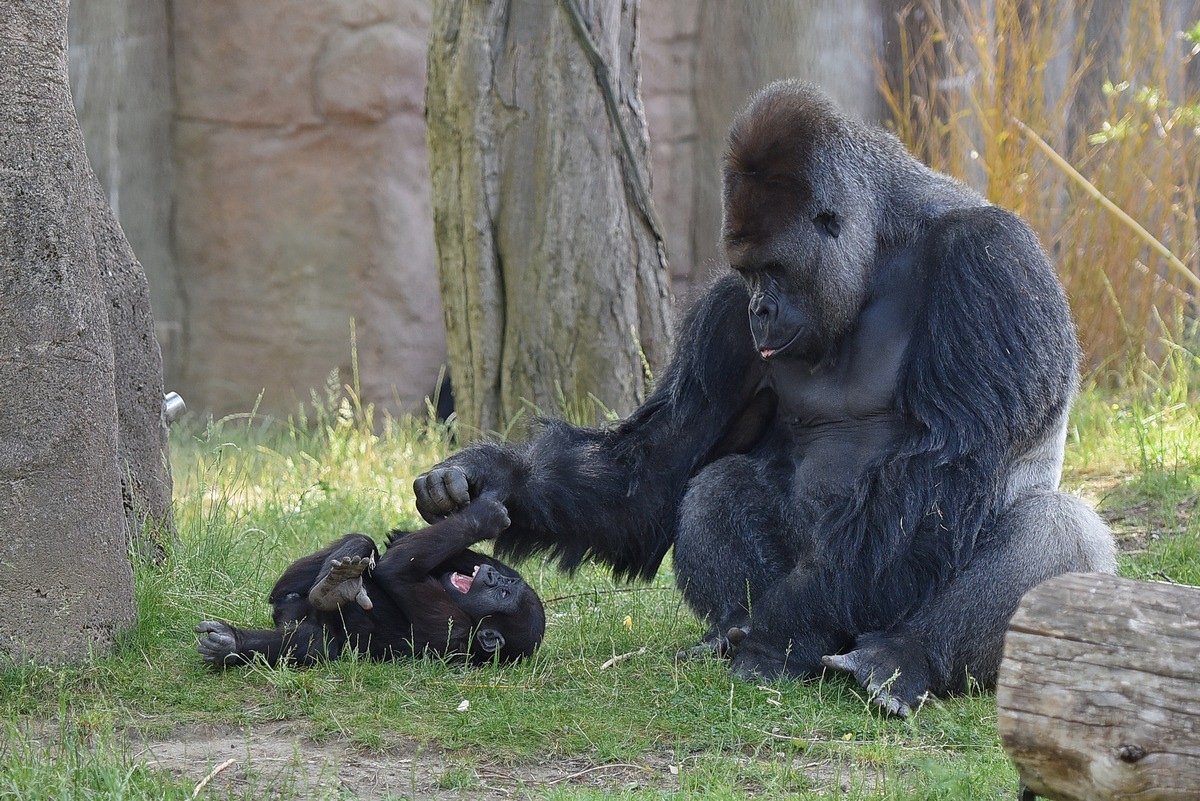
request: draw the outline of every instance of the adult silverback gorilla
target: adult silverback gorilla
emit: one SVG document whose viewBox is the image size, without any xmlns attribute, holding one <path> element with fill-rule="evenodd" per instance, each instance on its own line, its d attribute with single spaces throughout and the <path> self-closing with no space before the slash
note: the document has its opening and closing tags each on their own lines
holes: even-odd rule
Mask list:
<svg viewBox="0 0 1200 801">
<path fill-rule="evenodd" d="M 451 512 L 485 491 L 507 506 L 515 525 L 497 543 L 509 555 L 548 551 L 568 570 L 592 556 L 610 564 L 619 577 L 652 576 L 672 543 L 677 583 L 693 610 L 712 626 L 699 651 L 725 652 L 734 641 L 733 672 L 742 676 L 811 675 L 826 666 L 851 672 L 883 709 L 906 716 L 926 692 L 945 693 L 994 681 L 1007 622 L 1024 591 L 1056 573 L 1114 570 L 1111 534 L 1094 512 L 1058 490 L 1069 407 L 1077 385 L 1078 346 L 1064 293 L 1035 236 L 1022 220 L 910 156 L 894 136 L 846 117 L 818 89 L 779 81 L 756 95 L 733 124 L 725 167 L 723 243 L 733 273 L 715 281 L 684 321 L 674 358 L 648 401 L 614 429 L 583 429 L 551 421 L 526 445 L 476 444 L 416 479 L 418 507 L 431 520 Z"/>
</svg>

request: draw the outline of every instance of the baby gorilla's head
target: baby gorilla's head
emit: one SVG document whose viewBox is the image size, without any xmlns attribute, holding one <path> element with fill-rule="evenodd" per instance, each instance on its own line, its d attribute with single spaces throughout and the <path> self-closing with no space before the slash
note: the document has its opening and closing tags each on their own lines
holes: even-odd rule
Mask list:
<svg viewBox="0 0 1200 801">
<path fill-rule="evenodd" d="M 445 572 L 438 577 L 445 590 L 459 607 L 471 617 L 475 625 L 471 658 L 475 662 L 486 662 L 496 658 L 507 663 L 531 655 L 543 639 L 545 628 L 544 608 L 537 594 L 514 569 L 492 560 L 474 566 L 471 575 L 453 571 Z"/>
</svg>

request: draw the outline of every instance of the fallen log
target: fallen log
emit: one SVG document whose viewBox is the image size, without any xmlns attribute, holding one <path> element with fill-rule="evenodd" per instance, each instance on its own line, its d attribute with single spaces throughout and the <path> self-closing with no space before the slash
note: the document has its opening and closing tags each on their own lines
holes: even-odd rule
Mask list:
<svg viewBox="0 0 1200 801">
<path fill-rule="evenodd" d="M 1061 801 L 1200 799 L 1200 588 L 1144 582 L 1097 574 L 1070 574 L 1047 581 L 1025 595 L 1009 626 L 997 682 L 998 728 L 1005 751 L 1016 765 L 1025 789 L 1022 798 L 1041 796 Z"/>
</svg>

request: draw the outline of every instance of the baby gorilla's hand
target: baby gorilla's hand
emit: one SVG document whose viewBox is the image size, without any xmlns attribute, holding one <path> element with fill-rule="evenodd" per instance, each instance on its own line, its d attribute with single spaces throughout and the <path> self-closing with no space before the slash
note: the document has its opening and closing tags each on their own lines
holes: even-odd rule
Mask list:
<svg viewBox="0 0 1200 801">
<path fill-rule="evenodd" d="M 470 518 L 476 532 L 475 541 L 492 539 L 508 528 L 511 523 L 506 507 L 499 501 L 489 497 L 483 497 L 476 500 L 461 513 Z"/>
<path fill-rule="evenodd" d="M 217 666 L 224 666 L 229 659 L 237 654 L 238 648 L 237 637 L 232 627 L 223 622 L 210 620 L 199 623 L 194 630 L 199 636 L 197 650 L 205 662 Z"/>
</svg>

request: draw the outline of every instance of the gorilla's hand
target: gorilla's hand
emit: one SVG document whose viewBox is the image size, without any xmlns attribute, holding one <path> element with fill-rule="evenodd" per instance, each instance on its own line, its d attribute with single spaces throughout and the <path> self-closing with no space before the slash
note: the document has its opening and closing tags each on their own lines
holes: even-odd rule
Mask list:
<svg viewBox="0 0 1200 801">
<path fill-rule="evenodd" d="M 503 504 L 507 502 L 514 488 L 514 475 L 516 471 L 516 458 L 512 450 L 498 445 L 482 444 L 467 449 L 451 457 L 415 479 L 414 488 L 417 510 L 428 523 L 435 523 L 466 507 L 475 499 L 485 495 Z"/>
<path fill-rule="evenodd" d="M 417 509 L 427 522 L 434 523 L 463 508 L 470 503 L 471 497 L 469 483 L 466 472 L 458 465 L 443 463 L 420 475 L 414 481 L 414 487 Z"/>
<path fill-rule="evenodd" d="M 224 666 L 227 660 L 236 655 L 238 651 L 237 635 L 232 627 L 220 621 L 203 621 L 193 629 L 199 635 L 197 649 L 205 662 L 215 666 Z"/>
</svg>

